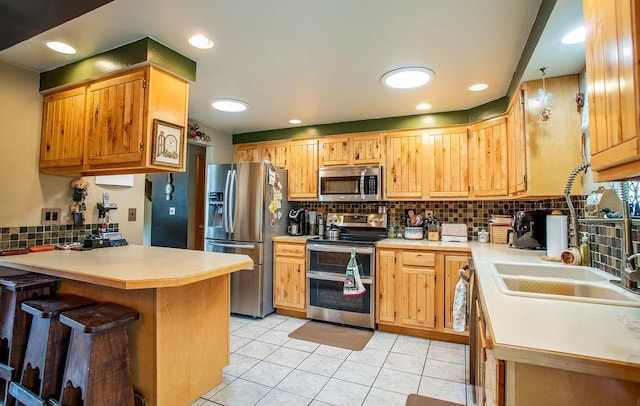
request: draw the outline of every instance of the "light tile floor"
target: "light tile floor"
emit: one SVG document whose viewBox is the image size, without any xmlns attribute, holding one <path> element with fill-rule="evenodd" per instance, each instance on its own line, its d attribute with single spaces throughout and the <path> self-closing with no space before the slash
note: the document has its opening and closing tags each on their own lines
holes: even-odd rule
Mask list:
<svg viewBox="0 0 640 406">
<path fill-rule="evenodd" d="M 472 386 L 468 384 L 468 346 L 375 331 L 374 335 L 362 351 L 355 351 L 289 338 L 288 334 L 304 324 L 306 320 L 272 314 L 263 319 L 256 319 L 231 316 L 230 365 L 225 368 L 223 382 L 202 396 L 193 406 L 223 405 L 228 406 L 284 406 L 325 405 L 404 406 L 408 394 L 416 393 L 465 405 L 474 405 Z"/>
</svg>

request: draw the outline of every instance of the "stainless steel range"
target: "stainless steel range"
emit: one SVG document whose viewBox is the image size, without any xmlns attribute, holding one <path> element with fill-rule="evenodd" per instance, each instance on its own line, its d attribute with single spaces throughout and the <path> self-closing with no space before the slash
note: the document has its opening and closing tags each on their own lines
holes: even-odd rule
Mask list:
<svg viewBox="0 0 640 406">
<path fill-rule="evenodd" d="M 386 238 L 387 214 L 379 213 L 328 213 L 326 226 L 339 228 L 339 237 L 333 239 L 318 237 L 307 241 L 307 318 L 369 328 L 375 328 L 375 242 Z M 356 249 L 356 259 L 360 269 L 360 273 L 366 292 L 359 296 L 343 296 L 343 285 L 352 247 Z"/>
</svg>

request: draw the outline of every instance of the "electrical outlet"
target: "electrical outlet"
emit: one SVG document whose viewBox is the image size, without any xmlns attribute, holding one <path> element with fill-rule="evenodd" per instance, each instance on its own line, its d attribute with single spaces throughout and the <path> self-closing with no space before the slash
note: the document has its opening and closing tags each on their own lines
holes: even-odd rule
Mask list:
<svg viewBox="0 0 640 406">
<path fill-rule="evenodd" d="M 170 207 L 169 210 L 169 215 L 175 215 L 175 207 Z"/>
<path fill-rule="evenodd" d="M 136 221 L 136 208 L 129 208 L 128 211 L 128 221 Z"/>
</svg>

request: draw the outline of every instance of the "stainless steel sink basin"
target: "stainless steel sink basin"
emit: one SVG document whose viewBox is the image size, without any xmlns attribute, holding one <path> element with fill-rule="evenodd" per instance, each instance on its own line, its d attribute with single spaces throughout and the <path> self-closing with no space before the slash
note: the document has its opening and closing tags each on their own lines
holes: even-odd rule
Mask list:
<svg viewBox="0 0 640 406">
<path fill-rule="evenodd" d="M 612 276 L 604 272 L 594 268 L 581 266 L 574 266 L 554 264 L 544 265 L 546 264 L 529 264 L 513 263 L 497 262 L 493 264 L 498 274 L 505 276 L 519 276 L 547 278 L 554 278 L 569 279 L 579 281 L 607 281 L 614 278 Z"/>
<path fill-rule="evenodd" d="M 504 294 L 516 296 L 573 301 L 631 307 L 640 307 L 640 297 L 608 282 L 613 277 L 603 272 L 593 268 L 573 266 L 504 263 L 494 263 L 496 271 L 495 276 L 499 290 Z"/>
</svg>

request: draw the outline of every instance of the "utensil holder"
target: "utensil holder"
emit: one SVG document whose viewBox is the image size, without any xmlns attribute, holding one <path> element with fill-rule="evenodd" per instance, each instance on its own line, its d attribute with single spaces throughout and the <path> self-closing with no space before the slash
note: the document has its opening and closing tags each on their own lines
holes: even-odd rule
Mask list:
<svg viewBox="0 0 640 406">
<path fill-rule="evenodd" d="M 404 238 L 407 239 L 415 240 L 419 240 L 424 238 L 424 231 L 422 227 L 414 227 L 406 226 L 405 229 Z"/>
<path fill-rule="evenodd" d="M 439 231 L 430 231 L 427 233 L 427 237 L 429 241 L 439 241 L 440 239 L 440 235 Z"/>
</svg>

